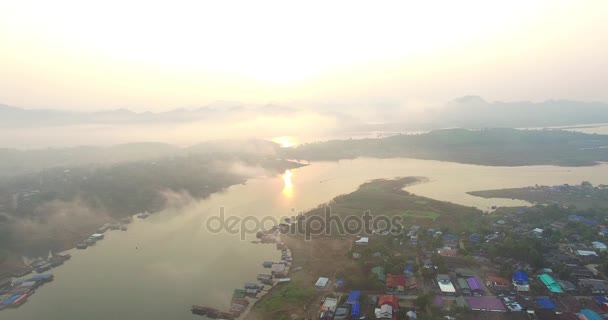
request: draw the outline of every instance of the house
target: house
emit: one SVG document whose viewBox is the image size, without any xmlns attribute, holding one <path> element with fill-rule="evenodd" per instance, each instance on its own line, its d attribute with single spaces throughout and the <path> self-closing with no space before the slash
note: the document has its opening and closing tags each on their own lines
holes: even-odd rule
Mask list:
<svg viewBox="0 0 608 320">
<path fill-rule="evenodd" d="M 355 290 L 351 291 L 350 290 L 346 303 L 352 305 L 359 302 L 360 294 L 361 296 L 361 291 Z"/>
<path fill-rule="evenodd" d="M 460 292 L 464 295 L 470 295 L 471 293 L 471 291 L 467 282 L 466 279 L 462 278 L 458 278 L 457 281 L 457 283 L 460 289 Z"/>
<path fill-rule="evenodd" d="M 596 296 L 594 297 L 593 298 L 593 302 L 604 311 L 608 311 L 608 298 L 604 296 Z"/>
<path fill-rule="evenodd" d="M 444 248 L 440 248 L 442 249 L 438 249 L 437 252 L 439 255 L 444 256 L 453 257 L 457 255 L 457 251 L 456 249 Z"/>
<path fill-rule="evenodd" d="M 386 277 L 386 291 L 392 293 L 404 293 L 405 291 L 405 276 L 402 274 L 387 274 Z"/>
<path fill-rule="evenodd" d="M 372 274 L 376 275 L 378 281 L 384 282 L 386 281 L 386 277 L 384 268 L 379 266 L 372 268 L 371 271 Z"/>
<path fill-rule="evenodd" d="M 556 280 L 549 275 L 547 274 L 542 274 L 538 276 L 540 277 L 539 278 L 551 293 L 564 293 L 564 292 L 560 285 L 556 281 Z"/>
<path fill-rule="evenodd" d="M 586 257 L 593 256 L 597 257 L 598 256 L 596 252 L 591 250 L 576 250 L 576 254 L 581 257 Z"/>
<path fill-rule="evenodd" d="M 506 312 L 506 309 L 502 302 L 499 299 L 491 297 L 466 297 L 465 299 L 470 309 L 476 311 L 483 311 L 502 312 Z"/>
<path fill-rule="evenodd" d="M 483 294 L 484 290 L 483 286 L 480 281 L 476 278 L 475 277 L 471 277 L 466 280 L 470 289 L 472 293 L 477 294 Z"/>
<path fill-rule="evenodd" d="M 566 280 L 557 280 L 558 284 L 560 285 L 563 290 L 567 292 L 576 291 L 577 287 L 571 282 Z"/>
<path fill-rule="evenodd" d="M 608 250 L 608 248 L 604 243 L 597 241 L 593 241 L 592 244 L 593 248 L 600 251 L 604 251 Z"/>
<path fill-rule="evenodd" d="M 587 268 L 583 267 L 575 267 L 577 268 L 573 268 L 571 273 L 573 277 L 577 278 L 578 279 L 589 279 L 594 278 L 595 274 Z"/>
<path fill-rule="evenodd" d="M 333 317 L 333 313 L 336 309 L 338 304 L 338 299 L 334 298 L 326 297 L 323 304 L 321 307 L 321 311 L 331 311 L 332 313 L 332 319 Z"/>
<path fill-rule="evenodd" d="M 539 308 L 553 310 L 557 308 L 557 305 L 549 298 L 543 297 L 545 298 L 539 298 L 535 300 L 536 304 Z"/>
<path fill-rule="evenodd" d="M 592 320 L 603 320 L 604 318 L 602 317 L 597 313 L 596 312 L 589 309 L 584 309 L 579 312 L 579 314 L 581 319 Z"/>
<path fill-rule="evenodd" d="M 514 272 L 513 279 L 513 284 L 515 288 L 518 292 L 526 292 L 530 291 L 529 280 L 529 279 L 525 271 L 521 270 L 518 270 Z"/>
<path fill-rule="evenodd" d="M 474 277 L 475 275 L 475 274 L 472 270 L 465 268 L 456 268 L 455 271 L 456 274 L 461 277 L 467 278 Z"/>
<path fill-rule="evenodd" d="M 405 289 L 408 291 L 417 291 L 418 289 L 417 280 L 415 277 L 411 277 L 409 278 L 405 278 Z"/>
<path fill-rule="evenodd" d="M 455 287 L 454 286 L 451 281 L 449 276 L 444 274 L 438 274 L 436 278 L 437 283 L 441 292 L 446 295 L 455 295 L 456 291 Z"/>
<path fill-rule="evenodd" d="M 329 278 L 325 277 L 319 277 L 319 278 L 315 284 L 315 288 L 319 290 L 323 290 L 326 289 L 329 282 Z"/>
<path fill-rule="evenodd" d="M 608 292 L 608 281 L 601 280 L 595 279 L 579 279 L 579 285 L 584 288 L 590 290 L 592 294 L 607 294 Z"/>
<path fill-rule="evenodd" d="M 399 300 L 397 296 L 393 295 L 381 295 L 383 296 L 379 296 L 378 303 L 378 307 L 380 307 L 384 305 L 389 305 L 394 309 L 392 310 L 397 310 L 399 307 Z"/>
<path fill-rule="evenodd" d="M 364 246 L 369 244 L 369 238 L 367 237 L 361 237 L 361 238 L 355 241 L 356 246 L 357 245 Z"/>
<path fill-rule="evenodd" d="M 391 305 L 383 305 L 380 307 L 375 309 L 375 315 L 376 319 L 393 319 L 393 309 Z"/>
<path fill-rule="evenodd" d="M 494 287 L 500 289 L 504 289 L 508 288 L 511 284 L 512 283 L 508 280 L 503 278 L 497 277 L 488 277 L 486 280 L 486 285 L 492 287 Z"/>
</svg>

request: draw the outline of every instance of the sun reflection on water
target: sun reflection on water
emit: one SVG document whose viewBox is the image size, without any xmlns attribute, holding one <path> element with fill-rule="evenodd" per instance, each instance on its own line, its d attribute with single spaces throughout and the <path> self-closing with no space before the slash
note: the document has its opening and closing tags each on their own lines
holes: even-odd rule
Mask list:
<svg viewBox="0 0 608 320">
<path fill-rule="evenodd" d="M 293 186 L 291 178 L 292 178 L 292 174 L 290 170 L 286 170 L 282 176 L 283 178 L 284 183 L 284 187 L 282 191 L 282 193 L 285 197 L 290 198 L 293 196 Z"/>
</svg>

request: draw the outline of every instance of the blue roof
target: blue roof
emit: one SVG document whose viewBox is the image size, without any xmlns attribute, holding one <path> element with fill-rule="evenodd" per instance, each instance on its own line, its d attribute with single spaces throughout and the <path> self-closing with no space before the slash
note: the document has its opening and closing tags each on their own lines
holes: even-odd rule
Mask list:
<svg viewBox="0 0 608 320">
<path fill-rule="evenodd" d="M 446 235 L 442 237 L 443 241 L 450 242 L 455 242 L 459 240 L 459 238 L 455 236 L 451 235 Z"/>
<path fill-rule="evenodd" d="M 414 270 L 413 266 L 411 265 L 406 265 L 404 271 L 408 271 L 413 272 Z"/>
<path fill-rule="evenodd" d="M 540 307 L 544 309 L 554 309 L 558 307 L 556 305 L 551 299 L 547 298 L 539 298 L 536 300 L 536 304 Z"/>
<path fill-rule="evenodd" d="M 521 270 L 518 270 L 514 272 L 513 277 L 514 282 L 518 283 L 519 284 L 527 284 L 529 283 L 529 279 L 525 271 Z"/>
<path fill-rule="evenodd" d="M 598 303 L 608 303 L 608 298 L 604 296 L 595 296 L 594 298 L 593 296 L 593 300 Z"/>
<path fill-rule="evenodd" d="M 342 279 L 338 279 L 336 284 L 338 285 L 342 285 L 344 282 L 344 280 Z"/>
<path fill-rule="evenodd" d="M 360 305 L 357 301 L 356 303 L 352 305 L 351 313 L 351 317 L 354 318 L 358 318 L 360 314 Z"/>
<path fill-rule="evenodd" d="M 603 320 L 603 318 L 597 313 L 589 309 L 584 309 L 580 311 L 580 314 L 584 316 L 589 320 Z"/>
<path fill-rule="evenodd" d="M 597 220 L 593 219 L 582 219 L 581 222 L 588 225 L 593 226 L 595 226 L 599 224 L 599 222 Z"/>
<path fill-rule="evenodd" d="M 470 242 L 472 242 L 476 243 L 480 242 L 480 237 L 477 235 L 470 235 L 468 238 Z"/>
<path fill-rule="evenodd" d="M 354 290 L 350 292 L 348 297 L 347 299 L 347 303 L 350 304 L 358 303 L 361 292 L 362 291 Z"/>
</svg>

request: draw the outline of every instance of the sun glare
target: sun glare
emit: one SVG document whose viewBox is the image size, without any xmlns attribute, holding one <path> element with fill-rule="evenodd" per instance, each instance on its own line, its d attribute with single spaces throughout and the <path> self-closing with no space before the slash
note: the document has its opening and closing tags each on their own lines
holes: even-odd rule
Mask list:
<svg viewBox="0 0 608 320">
<path fill-rule="evenodd" d="M 278 144 L 283 148 L 288 148 L 293 147 L 297 145 L 297 141 L 295 137 L 291 136 L 281 136 L 273 139 L 272 141 Z"/>
</svg>

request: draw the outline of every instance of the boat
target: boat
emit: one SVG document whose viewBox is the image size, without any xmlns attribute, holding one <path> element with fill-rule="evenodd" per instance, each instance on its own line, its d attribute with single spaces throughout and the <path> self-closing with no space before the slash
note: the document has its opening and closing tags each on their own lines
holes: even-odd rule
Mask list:
<svg viewBox="0 0 608 320">
<path fill-rule="evenodd" d="M 219 312 L 218 317 L 222 319 L 230 320 L 235 319 L 237 315 L 235 313 L 228 311 L 226 312 Z"/>
<path fill-rule="evenodd" d="M 27 281 L 33 281 L 48 282 L 52 281 L 54 279 L 54 275 L 52 274 L 37 274 L 39 275 L 35 275 Z"/>
<path fill-rule="evenodd" d="M 192 313 L 195 314 L 203 316 L 205 316 L 211 312 L 216 311 L 215 309 L 208 307 L 197 305 L 192 305 L 191 310 Z"/>
<path fill-rule="evenodd" d="M 24 294 L 13 302 L 11 305 L 13 307 L 17 307 L 23 304 L 31 294 L 32 293 L 27 293 L 25 294 Z"/>
<path fill-rule="evenodd" d="M 143 212 L 145 213 L 141 213 L 136 216 L 141 219 L 145 219 L 149 217 L 151 215 L 147 212 Z"/>
<path fill-rule="evenodd" d="M 32 268 L 28 266 L 24 267 L 20 270 L 14 273 L 12 277 L 19 278 L 23 277 L 29 274 L 33 271 L 33 268 Z"/>
<path fill-rule="evenodd" d="M 233 294 L 233 298 L 243 298 L 247 295 L 247 291 L 244 289 L 234 289 Z"/>
<path fill-rule="evenodd" d="M 76 247 L 78 249 L 87 249 L 88 245 L 89 244 L 83 243 L 79 243 L 81 244 L 77 244 Z"/>
<path fill-rule="evenodd" d="M 126 231 L 129 229 L 127 227 L 123 225 L 123 226 L 120 227 L 120 230 L 122 231 Z"/>
<path fill-rule="evenodd" d="M 46 271 L 52 268 L 54 266 L 50 263 L 46 263 L 40 266 L 35 269 L 37 273 L 41 273 Z"/>
</svg>

